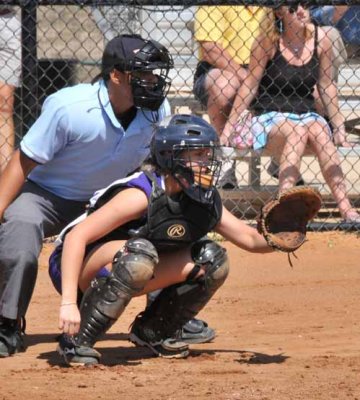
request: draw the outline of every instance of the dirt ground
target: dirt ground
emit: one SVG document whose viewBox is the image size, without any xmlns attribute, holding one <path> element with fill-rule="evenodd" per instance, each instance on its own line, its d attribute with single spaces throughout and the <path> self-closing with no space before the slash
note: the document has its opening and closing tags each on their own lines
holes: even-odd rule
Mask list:
<svg viewBox="0 0 360 400">
<path fill-rule="evenodd" d="M 52 245 L 47 245 L 41 256 L 38 280 L 33 300 L 28 313 L 27 335 L 28 351 L 0 361 L 0 399 L 122 399 L 182 399 L 231 400 L 254 399 L 269 400 L 322 399 L 360 399 L 360 276 L 359 265 L 360 241 L 358 235 L 339 233 L 309 233 L 309 240 L 297 253 L 291 269 L 285 254 L 256 255 L 247 253 L 226 242 L 221 243 L 230 251 L 231 272 L 228 280 L 201 314 L 218 333 L 213 343 L 192 346 L 191 356 L 185 360 L 167 360 L 152 357 L 147 349 L 137 348 L 127 341 L 128 328 L 134 317 L 144 306 L 144 298 L 136 299 L 131 303 L 123 316 L 104 339 L 97 344 L 103 355 L 103 365 L 94 367 L 66 368 L 56 352 L 57 317 L 60 298 L 53 289 L 47 275 L 47 259 Z"/>
</svg>

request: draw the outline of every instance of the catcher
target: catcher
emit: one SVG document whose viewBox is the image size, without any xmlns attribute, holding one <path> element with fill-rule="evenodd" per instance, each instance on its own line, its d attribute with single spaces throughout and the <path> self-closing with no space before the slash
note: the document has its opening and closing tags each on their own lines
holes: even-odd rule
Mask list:
<svg viewBox="0 0 360 400">
<path fill-rule="evenodd" d="M 50 275 L 55 286 L 62 295 L 59 317 L 59 327 L 62 331 L 58 350 L 68 365 L 98 364 L 101 355 L 93 347 L 98 339 L 115 323 L 133 297 L 163 289 L 153 302 L 135 318 L 131 328 L 130 340 L 137 345 L 148 347 L 155 355 L 170 358 L 183 358 L 189 354 L 188 345 L 173 338 L 184 323 L 198 314 L 224 282 L 228 274 L 229 264 L 226 250 L 217 243 L 206 238 L 206 234 L 213 230 L 241 248 L 251 252 L 266 253 L 278 249 L 291 252 L 305 240 L 306 224 L 316 213 L 320 206 L 320 196 L 308 188 L 304 195 L 299 188 L 287 195 L 281 194 L 262 215 L 266 220 L 258 225 L 265 236 L 232 215 L 223 205 L 215 186 L 221 163 L 215 158 L 219 140 L 214 129 L 201 118 L 190 115 L 174 115 L 156 127 L 151 147 L 151 161 L 142 171 L 120 180 L 95 194 L 86 213 L 67 227 L 60 235 L 61 242 L 50 257 Z M 80 308 L 78 308 L 79 293 L 84 293 Z M 279 227 L 285 225 L 287 236 Z M 290 212 L 283 214 L 288 203 Z"/>
</svg>

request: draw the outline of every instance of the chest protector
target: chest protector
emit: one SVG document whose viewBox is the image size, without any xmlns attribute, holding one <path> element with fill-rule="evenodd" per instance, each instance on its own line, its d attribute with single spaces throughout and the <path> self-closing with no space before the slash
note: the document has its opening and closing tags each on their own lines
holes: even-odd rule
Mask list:
<svg viewBox="0 0 360 400">
<path fill-rule="evenodd" d="M 210 193 L 212 197 L 206 203 L 195 200 L 182 193 L 176 198 L 172 198 L 166 195 L 165 191 L 159 187 L 153 176 L 146 174 L 152 182 L 153 188 L 149 202 L 147 218 L 146 224 L 138 229 L 131 232 L 133 236 L 143 237 L 149 240 L 159 250 L 171 249 L 189 245 L 203 237 L 213 229 L 218 223 L 221 217 L 222 211 L 222 204 L 220 196 L 217 189 Z"/>
<path fill-rule="evenodd" d="M 213 229 L 218 223 L 221 217 L 222 211 L 222 204 L 220 196 L 216 189 L 210 193 L 211 197 L 206 203 L 194 200 L 182 193 L 176 198 L 172 198 L 166 195 L 165 191 L 158 185 L 154 176 L 148 172 L 144 172 L 145 174 L 152 183 L 152 191 L 149 200 L 147 216 L 143 219 L 136 221 L 132 221 L 112 232 L 108 239 L 113 240 L 117 238 L 122 239 L 133 237 L 141 237 L 147 239 L 155 246 L 157 250 L 169 250 L 189 245 L 203 237 Z M 123 188 L 111 188 L 111 193 L 105 193 L 95 205 L 91 212 L 100 207 Z"/>
</svg>

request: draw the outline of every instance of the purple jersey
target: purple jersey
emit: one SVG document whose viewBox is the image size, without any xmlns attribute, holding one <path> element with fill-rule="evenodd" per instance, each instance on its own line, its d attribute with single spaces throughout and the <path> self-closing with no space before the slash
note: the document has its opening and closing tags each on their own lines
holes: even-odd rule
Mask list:
<svg viewBox="0 0 360 400">
<path fill-rule="evenodd" d="M 121 179 L 114 182 L 107 187 L 96 192 L 90 200 L 90 210 L 98 208 L 113 196 L 121 190 L 128 188 L 137 188 L 143 191 L 149 200 L 152 190 L 152 183 L 143 172 L 137 172 L 126 178 Z M 58 245 L 50 257 L 49 264 L 49 274 L 54 286 L 59 293 L 61 293 L 61 264 L 62 244 L 65 234 L 74 226 L 86 218 L 88 211 L 72 222 L 61 232 L 57 241 Z M 140 219 L 125 225 L 121 230 L 114 232 L 101 240 L 104 241 L 113 239 L 124 239 L 128 237 L 127 232 L 128 229 L 135 228 L 144 223 L 145 219 L 144 215 L 144 219 Z M 109 272 L 106 268 L 102 268 L 97 274 L 97 278 L 109 276 Z M 158 185 L 163 188 L 164 184 L 163 178 L 156 175 L 154 175 Z M 93 248 L 93 244 L 87 247 L 88 252 Z"/>
</svg>

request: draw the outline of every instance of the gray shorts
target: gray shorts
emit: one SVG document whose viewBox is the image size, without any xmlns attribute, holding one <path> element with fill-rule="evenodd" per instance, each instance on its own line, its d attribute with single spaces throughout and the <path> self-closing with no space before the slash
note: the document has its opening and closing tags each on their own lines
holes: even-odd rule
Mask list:
<svg viewBox="0 0 360 400">
<path fill-rule="evenodd" d="M 16 13 L 8 13 L 10 14 L 0 15 L 0 81 L 5 82 L 5 83 L 16 87 L 20 86 L 21 76 L 21 22 Z"/>
</svg>

